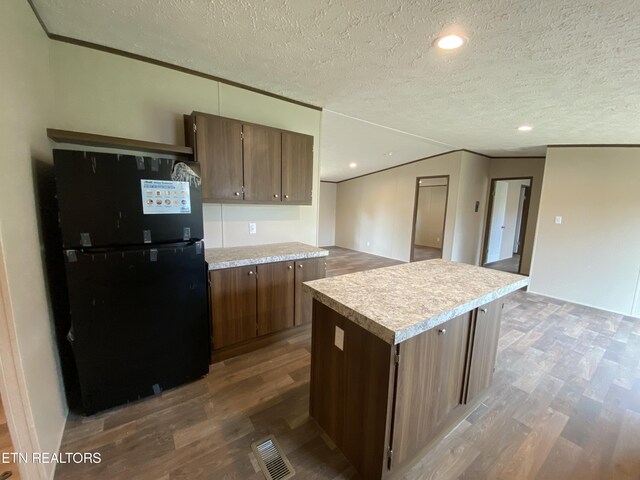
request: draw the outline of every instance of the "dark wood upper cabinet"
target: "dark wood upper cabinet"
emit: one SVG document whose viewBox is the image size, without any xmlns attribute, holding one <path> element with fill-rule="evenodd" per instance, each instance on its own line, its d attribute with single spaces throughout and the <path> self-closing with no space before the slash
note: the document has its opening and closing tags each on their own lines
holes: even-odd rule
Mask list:
<svg viewBox="0 0 640 480">
<path fill-rule="evenodd" d="M 257 313 L 258 335 L 263 335 L 285 329 L 294 325 L 294 261 L 258 265 L 257 270 L 258 274 L 257 283 Z"/>
<path fill-rule="evenodd" d="M 466 396 L 466 403 L 470 402 L 491 384 L 496 360 L 502 309 L 502 300 L 496 300 L 479 308 L 475 311 L 474 320 L 471 329 L 472 335 L 469 366 L 468 381 Z"/>
<path fill-rule="evenodd" d="M 194 115 L 193 122 L 195 122 L 195 141 L 196 159 L 201 166 L 203 201 L 241 201 L 243 197 L 243 160 L 242 123 L 234 120 L 216 116 L 198 113 Z"/>
<path fill-rule="evenodd" d="M 312 296 L 304 294 L 301 283 L 326 277 L 326 261 L 325 257 L 302 260 L 296 260 L 295 265 L 295 326 L 311 323 L 312 315 Z"/>
<path fill-rule="evenodd" d="M 281 202 L 281 132 L 273 128 L 243 124 L 244 157 L 244 197 L 245 201 L 268 202 Z"/>
<path fill-rule="evenodd" d="M 283 130 L 199 112 L 184 116 L 186 144 L 194 150 L 196 159 L 201 165 L 201 174 L 203 185 L 203 201 L 213 203 L 239 203 L 312 205 L 313 164 L 313 136 Z"/>
<path fill-rule="evenodd" d="M 210 272 L 211 285 L 210 290 L 213 348 L 218 349 L 239 342 L 256 337 L 257 329 L 256 320 L 257 304 L 255 267 L 251 266 L 217 270 Z"/>
<path fill-rule="evenodd" d="M 312 195 L 313 163 L 313 137 L 311 136 L 292 132 L 282 132 L 282 202 L 301 204 L 311 203 Z"/>
</svg>

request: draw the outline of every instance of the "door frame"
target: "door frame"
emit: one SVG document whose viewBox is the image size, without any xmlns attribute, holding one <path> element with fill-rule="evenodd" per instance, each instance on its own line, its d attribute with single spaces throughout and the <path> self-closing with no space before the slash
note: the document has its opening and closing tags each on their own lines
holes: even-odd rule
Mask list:
<svg viewBox="0 0 640 480">
<path fill-rule="evenodd" d="M 40 451 L 38 439 L 33 426 L 34 424 L 23 370 L 21 365 L 14 318 L 10 300 L 8 276 L 4 259 L 4 251 L 0 237 L 0 395 L 1 395 L 13 448 L 17 452 L 28 454 Z M 45 464 L 41 463 L 26 462 L 17 464 L 21 477 L 32 479 L 46 478 Z"/>
<path fill-rule="evenodd" d="M 410 250 L 410 257 L 409 262 L 414 262 L 414 247 L 416 230 L 417 214 L 420 186 L 420 180 L 425 179 L 441 178 L 446 179 L 447 185 L 446 184 L 445 207 L 442 231 L 442 250 L 444 250 L 444 244 L 445 236 L 448 205 L 448 199 L 450 183 L 450 175 L 442 175 L 420 176 L 416 177 L 413 216 Z"/>
<path fill-rule="evenodd" d="M 524 190 L 525 197 L 522 206 L 522 210 L 518 213 L 520 213 L 520 228 L 518 233 L 517 244 L 519 248 L 517 253 L 522 256 L 522 252 L 524 248 L 524 244 L 526 232 L 526 228 L 523 228 L 523 224 L 525 227 L 528 220 L 530 202 L 531 190 L 531 186 L 521 185 L 521 196 Z"/>
<path fill-rule="evenodd" d="M 484 229 L 484 236 L 480 266 L 485 266 L 488 250 L 489 234 L 491 226 L 491 216 L 493 208 L 493 202 L 496 182 L 500 181 L 519 180 L 529 180 L 529 195 L 525 200 L 523 207 L 522 215 L 523 219 L 528 220 L 529 204 L 534 180 L 532 176 L 518 176 L 514 177 L 503 177 L 491 178 L 489 193 L 489 199 L 486 214 Z M 520 257 L 518 267 L 518 274 L 521 274 L 523 254 L 521 253 L 524 251 L 527 225 L 526 222 L 522 222 L 520 234 L 522 235 L 523 241 L 521 248 Z M 525 219 L 525 208 L 527 214 Z"/>
</svg>

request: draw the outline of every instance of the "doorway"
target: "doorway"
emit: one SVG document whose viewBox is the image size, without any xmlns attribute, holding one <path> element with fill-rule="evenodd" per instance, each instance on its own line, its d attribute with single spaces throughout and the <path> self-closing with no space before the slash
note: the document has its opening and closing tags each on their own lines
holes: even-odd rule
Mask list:
<svg viewBox="0 0 640 480">
<path fill-rule="evenodd" d="M 524 177 L 522 178 L 510 178 L 492 179 L 489 204 L 487 215 L 482 263 L 484 267 L 491 268 L 512 273 L 520 273 L 522 264 L 522 253 L 524 246 L 529 209 L 532 177 Z"/>
<path fill-rule="evenodd" d="M 416 182 L 416 190 L 414 210 L 412 238 L 410 258 L 410 262 L 442 258 L 442 251 L 443 247 L 448 195 L 449 175 L 439 176 L 417 177 Z"/>
</svg>

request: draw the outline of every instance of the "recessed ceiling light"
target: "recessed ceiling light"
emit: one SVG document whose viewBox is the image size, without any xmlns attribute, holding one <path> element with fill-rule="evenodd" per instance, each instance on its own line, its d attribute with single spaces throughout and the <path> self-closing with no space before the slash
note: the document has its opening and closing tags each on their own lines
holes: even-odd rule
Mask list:
<svg viewBox="0 0 640 480">
<path fill-rule="evenodd" d="M 387 156 L 391 156 L 395 153 L 392 151 L 390 151 L 386 153 Z"/>
<path fill-rule="evenodd" d="M 465 43 L 465 39 L 459 35 L 453 34 L 450 34 L 439 37 L 436 41 L 436 45 L 440 48 L 445 50 L 449 50 L 456 49 L 460 47 Z"/>
<path fill-rule="evenodd" d="M 357 166 L 358 165 L 354 162 L 353 162 L 349 164 L 349 167 L 352 168 L 356 168 Z"/>
<path fill-rule="evenodd" d="M 523 132 L 530 132 L 533 128 L 532 126 L 526 125 L 522 125 L 518 127 L 517 130 Z"/>
</svg>

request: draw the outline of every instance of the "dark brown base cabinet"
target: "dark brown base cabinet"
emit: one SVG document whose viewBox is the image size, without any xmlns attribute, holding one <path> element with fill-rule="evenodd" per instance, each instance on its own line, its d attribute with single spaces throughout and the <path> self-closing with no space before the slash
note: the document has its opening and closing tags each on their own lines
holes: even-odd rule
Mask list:
<svg viewBox="0 0 640 480">
<path fill-rule="evenodd" d="M 212 349 L 215 351 L 295 326 L 309 323 L 311 318 L 311 296 L 302 294 L 302 282 L 325 277 L 325 258 L 314 258 L 302 260 L 279 262 L 215 270 L 210 272 L 210 286 Z"/>
<path fill-rule="evenodd" d="M 310 414 L 345 455 L 364 479 L 396 478 L 425 453 L 424 449 L 450 429 L 471 410 L 491 383 L 495 362 L 502 303 L 499 299 L 398 344 L 390 345 L 318 301 L 313 300 L 312 352 L 310 398 Z M 343 350 L 335 346 L 336 326 L 344 331 Z"/>
</svg>

